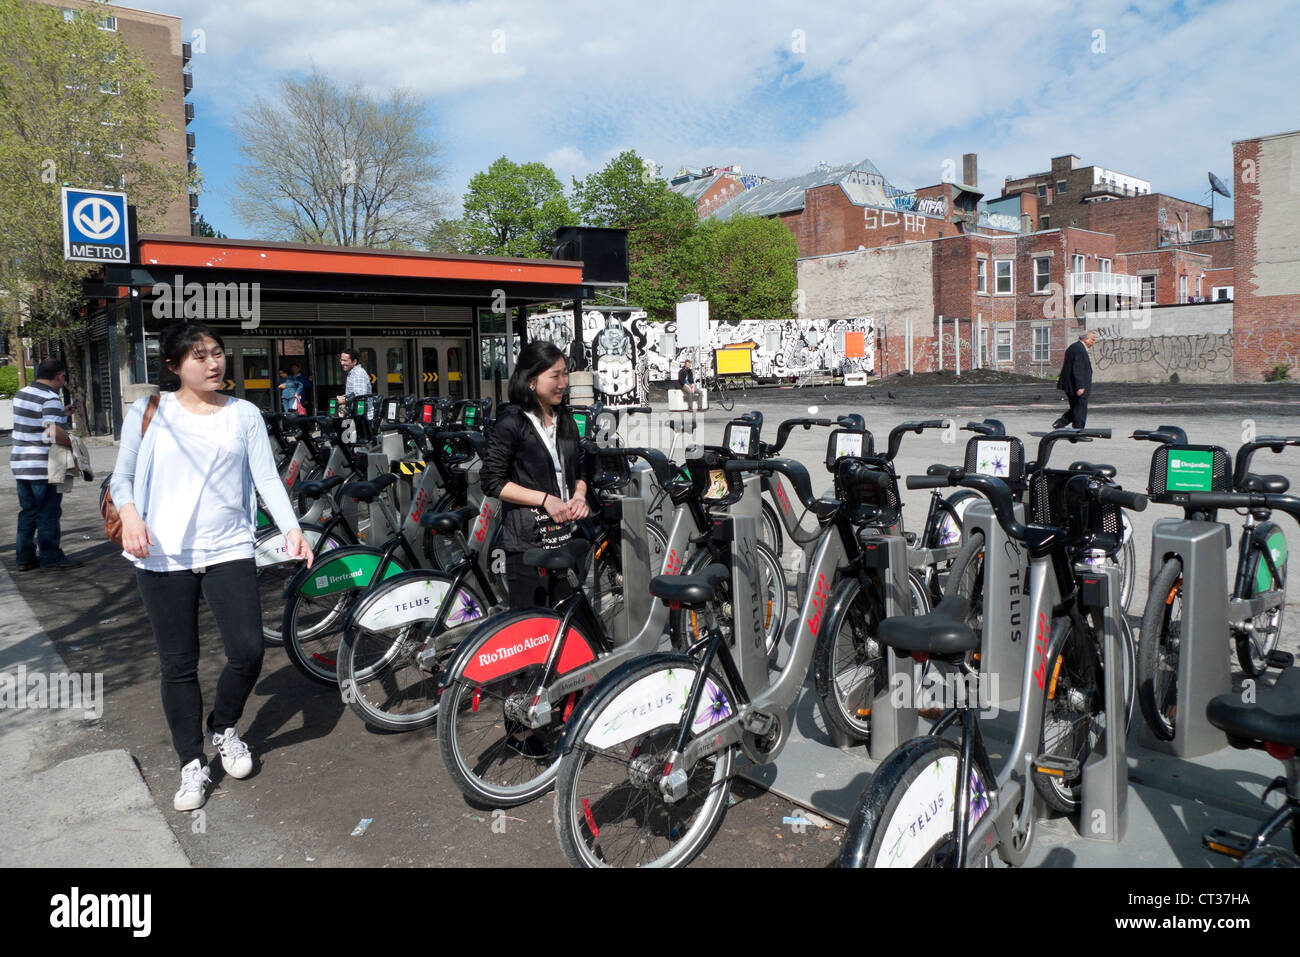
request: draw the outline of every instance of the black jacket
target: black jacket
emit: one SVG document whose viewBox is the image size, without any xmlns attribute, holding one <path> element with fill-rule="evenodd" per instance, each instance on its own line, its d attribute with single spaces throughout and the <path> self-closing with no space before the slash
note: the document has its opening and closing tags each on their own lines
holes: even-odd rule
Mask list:
<svg viewBox="0 0 1300 957">
<path fill-rule="evenodd" d="M 679 388 L 684 388 L 689 383 L 694 385 L 694 370 L 683 367 L 679 372 L 678 377 L 678 382 Z"/>
<path fill-rule="evenodd" d="M 509 405 L 501 412 L 484 453 L 479 477 L 485 495 L 498 497 L 507 482 L 514 482 L 524 487 L 559 496 L 553 463 L 549 451 L 532 423 L 517 406 Z M 502 547 L 509 552 L 519 552 L 539 544 L 537 526 L 540 509 L 502 502 Z M 578 440 L 559 438 L 557 444 L 570 494 L 577 481 L 588 479 L 585 454 Z"/>
<path fill-rule="evenodd" d="M 1074 397 L 1078 389 L 1084 389 L 1084 398 L 1089 397 L 1092 380 L 1092 369 L 1087 347 L 1077 339 L 1065 352 L 1062 369 L 1057 381 L 1057 388 L 1065 391 L 1068 397 Z"/>
</svg>

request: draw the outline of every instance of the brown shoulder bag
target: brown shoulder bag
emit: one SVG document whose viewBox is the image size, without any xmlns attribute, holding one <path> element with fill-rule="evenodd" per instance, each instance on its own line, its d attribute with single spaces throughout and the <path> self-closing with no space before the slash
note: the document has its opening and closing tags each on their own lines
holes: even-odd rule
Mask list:
<svg viewBox="0 0 1300 957">
<path fill-rule="evenodd" d="M 111 472 L 103 483 L 100 501 L 100 510 L 104 523 L 104 531 L 107 538 L 118 545 L 122 545 L 122 523 L 119 513 L 112 500 L 109 484 L 111 477 Z M 141 430 L 141 438 L 143 438 L 159 405 L 160 397 L 155 395 L 150 397 L 143 416 Z"/>
</svg>

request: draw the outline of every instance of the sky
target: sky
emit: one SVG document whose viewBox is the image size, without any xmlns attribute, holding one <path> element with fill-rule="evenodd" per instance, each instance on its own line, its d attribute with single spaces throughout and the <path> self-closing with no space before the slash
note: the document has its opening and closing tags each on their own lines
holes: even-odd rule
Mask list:
<svg viewBox="0 0 1300 957">
<path fill-rule="evenodd" d="M 628 148 L 657 163 L 666 177 L 682 166 L 740 165 L 744 171 L 779 178 L 807 173 L 821 161 L 836 165 L 871 159 L 895 186 L 911 189 L 939 182 L 969 152 L 978 153 L 980 190 L 995 198 L 1005 178 L 1047 170 L 1052 157 L 1074 152 L 1084 162 L 1151 181 L 1153 191 L 1208 203 L 1207 170 L 1232 183 L 1232 140 L 1300 129 L 1300 6 L 1292 0 L 1058 3 L 1051 0 L 986 0 L 976 3 L 745 0 L 745 4 L 566 0 L 369 0 L 136 0 L 126 5 L 181 17 L 184 37 L 193 40 L 196 158 L 207 181 L 200 208 L 210 224 L 233 237 L 257 237 L 239 218 L 233 181 L 242 158 L 234 124 L 255 96 L 273 99 L 281 81 L 317 67 L 343 86 L 358 82 L 378 96 L 404 86 L 427 106 L 429 143 L 437 144 L 454 215 L 470 178 L 500 156 L 547 163 L 567 186 Z M 1231 216 L 1231 202 L 1216 196 L 1216 219 Z"/>
</svg>

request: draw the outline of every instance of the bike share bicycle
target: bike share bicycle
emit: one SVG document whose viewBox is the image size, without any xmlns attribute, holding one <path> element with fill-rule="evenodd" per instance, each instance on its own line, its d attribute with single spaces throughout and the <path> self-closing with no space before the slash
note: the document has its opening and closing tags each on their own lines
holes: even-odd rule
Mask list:
<svg viewBox="0 0 1300 957">
<path fill-rule="evenodd" d="M 1288 480 L 1280 475 L 1260 475 L 1250 472 L 1252 457 L 1263 448 L 1275 453 L 1300 444 L 1300 437 L 1266 436 L 1240 446 L 1234 470 L 1229 454 L 1221 447 L 1189 444 L 1185 431 L 1175 426 L 1161 426 L 1158 430 L 1133 432 L 1134 438 L 1160 443 L 1151 460 L 1148 490 L 1152 502 L 1182 506 L 1184 517 L 1159 519 L 1152 530 L 1151 583 L 1143 616 L 1138 660 L 1139 698 L 1146 724 L 1157 744 L 1187 758 L 1219 750 L 1223 738 L 1204 718 L 1209 700 L 1231 689 L 1231 676 L 1222 651 L 1223 638 L 1230 638 L 1243 671 L 1253 679 L 1263 674 L 1280 637 L 1285 600 L 1287 549 L 1284 532 L 1270 518 L 1269 500 L 1287 501 Z M 1232 589 L 1225 594 L 1226 556 L 1232 539 L 1227 525 L 1217 521 L 1216 508 L 1204 508 L 1207 494 L 1244 512 Z"/>
<path fill-rule="evenodd" d="M 791 459 L 726 459 L 706 450 L 704 464 L 692 467 L 693 480 L 704 485 L 726 511 L 715 515 L 711 534 L 731 547 L 731 565 L 712 565 L 698 576 L 656 576 L 649 589 L 656 598 L 694 611 L 705 620 L 704 637 L 682 653 L 654 654 L 632 660 L 605 677 L 577 706 L 557 747 L 562 756 L 555 798 L 556 832 L 568 860 L 575 866 L 634 864 L 682 867 L 701 851 L 723 821 L 735 762 L 741 753 L 758 765 L 774 762 L 789 739 L 794 707 L 805 680 L 818 638 L 847 613 L 847 603 L 831 604 L 832 596 L 848 594 L 840 583 L 860 584 L 860 576 L 882 571 L 887 613 L 906 616 L 910 609 L 906 544 L 901 534 L 882 535 L 877 526 L 887 476 L 850 452 L 868 449 L 866 430 L 836 430 L 829 436 L 827 458 L 841 500 L 815 499 L 805 466 Z M 789 481 L 800 501 L 818 518 L 821 530 L 788 659 L 774 674 L 763 640 L 760 598 L 755 587 L 758 504 L 744 493 L 763 472 L 779 472 Z M 886 751 L 914 732 L 916 711 L 892 708 L 886 694 L 873 715 L 872 743 Z M 721 628 L 714 609 L 722 584 L 729 583 L 734 600 L 728 630 Z M 899 674 L 913 675 L 911 663 L 891 662 Z"/>
<path fill-rule="evenodd" d="M 1000 770 L 994 772 L 972 701 L 958 702 L 926 736 L 907 741 L 881 764 L 851 817 L 840 860 L 845 867 L 963 867 L 990 864 L 993 853 L 1012 866 L 1023 864 L 1031 851 L 1039 801 L 1062 810 L 1082 809 L 1082 830 L 1087 837 L 1115 842 L 1123 838 L 1127 811 L 1126 725 L 1122 674 L 1112 664 L 1122 656 L 1121 570 L 1114 565 L 1093 566 L 1073 558 L 1113 521 L 1105 516 L 1115 508 L 1144 510 L 1147 497 L 1115 487 L 1096 474 L 1082 471 L 1067 478 L 1061 490 L 1061 526 L 1016 520 L 1013 494 L 1003 480 L 934 465 L 930 475 L 908 477 L 908 488 L 967 487 L 985 495 L 1007 537 L 1023 544 L 1030 556 L 1029 618 L 1033 633 L 1032 649 L 1025 644 L 1015 739 Z M 940 659 L 965 674 L 972 673 L 966 658 L 981 642 L 967 623 L 959 595 L 929 616 L 885 620 L 877 638 L 898 655 Z M 961 728 L 957 743 L 941 735 L 956 724 Z M 1051 733 L 1055 724 L 1064 732 L 1057 740 Z"/>
</svg>

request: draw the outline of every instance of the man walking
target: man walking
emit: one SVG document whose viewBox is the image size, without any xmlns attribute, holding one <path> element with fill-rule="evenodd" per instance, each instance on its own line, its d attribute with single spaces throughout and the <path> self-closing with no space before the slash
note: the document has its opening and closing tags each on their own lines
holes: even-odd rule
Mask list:
<svg viewBox="0 0 1300 957">
<path fill-rule="evenodd" d="M 369 374 L 360 363 L 360 352 L 354 349 L 344 349 L 340 355 L 340 364 L 346 375 L 344 391 L 344 402 L 350 406 L 351 400 L 357 397 L 371 394 L 371 386 Z M 373 418 L 373 406 L 370 410 Z"/>
<path fill-rule="evenodd" d="M 1057 387 L 1065 392 L 1070 409 L 1053 423 L 1053 428 L 1062 428 L 1069 425 L 1077 429 L 1084 429 L 1087 413 L 1087 405 L 1092 383 L 1092 369 L 1088 352 L 1096 340 L 1095 331 L 1087 330 L 1080 334 L 1078 341 L 1068 347 L 1065 353 L 1061 372 L 1058 378 Z"/>
<path fill-rule="evenodd" d="M 50 426 L 53 442 L 68 448 L 72 446 L 64 427 L 73 406 L 64 406 L 59 390 L 66 383 L 66 367 L 61 360 L 49 358 L 37 365 L 35 382 L 19 391 L 13 399 L 14 422 L 10 466 L 16 480 L 19 503 L 17 522 L 16 557 L 18 571 L 63 569 L 82 566 L 82 560 L 68 559 L 60 547 L 61 495 L 57 487 L 46 480 L 50 444 L 46 437 L 46 427 Z"/>
<path fill-rule="evenodd" d="M 694 373 L 691 367 L 691 360 L 686 359 L 678 375 L 678 384 L 688 411 L 698 410 L 701 406 L 700 389 L 695 383 Z"/>
</svg>

